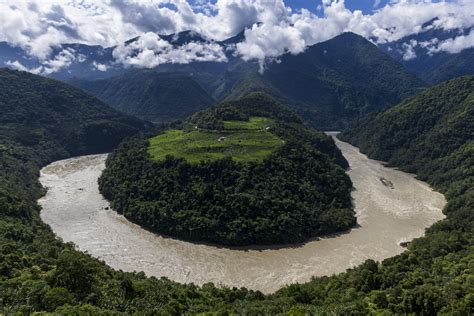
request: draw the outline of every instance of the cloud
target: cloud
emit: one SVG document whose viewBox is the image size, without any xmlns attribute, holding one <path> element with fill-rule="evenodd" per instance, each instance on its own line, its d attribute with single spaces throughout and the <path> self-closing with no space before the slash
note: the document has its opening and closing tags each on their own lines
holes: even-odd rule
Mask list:
<svg viewBox="0 0 474 316">
<path fill-rule="evenodd" d="M 470 27 L 474 25 L 474 2 L 470 1 L 447 2 L 415 1 L 406 0 L 394 1 L 371 14 L 365 15 L 360 11 L 350 11 L 345 5 L 344 0 L 323 0 L 321 10 L 323 14 L 318 16 L 304 9 L 297 13 L 290 12 L 283 18 L 283 22 L 270 24 L 264 23 L 247 30 L 245 42 L 238 46 L 238 51 L 244 60 L 257 59 L 261 63 L 268 59 L 273 59 L 278 55 L 286 52 L 297 53 L 302 51 L 301 45 L 308 46 L 327 40 L 343 32 L 350 31 L 361 35 L 379 44 L 395 41 L 412 34 L 416 34 L 422 31 L 425 23 L 436 18 L 431 27 L 444 30 Z M 470 37 L 459 37 L 440 46 L 438 50 L 453 51 L 474 46 Z M 417 43 L 408 43 L 404 48 L 404 60 L 416 59 L 415 47 Z"/>
<path fill-rule="evenodd" d="M 404 49 L 402 58 L 404 59 L 402 60 L 408 61 L 416 58 L 417 56 L 415 51 L 415 47 L 419 44 L 418 43 L 416 40 L 412 40 L 408 43 L 403 43 L 402 46 L 403 50 Z"/>
<path fill-rule="evenodd" d="M 198 61 L 205 61 L 226 62 L 227 58 L 222 47 L 216 43 L 210 42 L 190 42 L 179 46 L 175 46 L 171 43 L 163 39 L 158 35 L 151 32 L 147 32 L 135 40 L 128 43 L 123 43 L 117 46 L 113 51 L 113 55 L 117 62 L 126 66 L 139 67 L 155 67 L 161 64 L 170 63 L 176 63 L 180 64 Z"/>
<path fill-rule="evenodd" d="M 280 55 L 286 53 L 298 54 L 308 46 L 327 40 L 343 32 L 352 31 L 380 44 L 396 41 L 407 35 L 419 33 L 427 21 L 437 18 L 429 27 L 445 30 L 474 27 L 474 2 L 470 0 L 459 0 L 450 2 L 423 0 L 395 0 L 380 8 L 377 0 L 373 2 L 377 10 L 370 14 L 364 14 L 359 10 L 350 11 L 343 0 L 322 0 L 317 15 L 305 9 L 294 11 L 290 8 L 291 0 L 199 0 L 191 4 L 185 0 L 47 0 L 41 2 L 5 0 L 0 2 L 0 40 L 22 48 L 30 55 L 38 59 L 46 71 L 65 68 L 69 62 L 65 52 L 60 56 L 50 56 L 60 44 L 74 42 L 109 47 L 118 45 L 114 52 L 118 62 L 137 67 L 152 67 L 167 62 L 181 63 L 202 60 L 225 61 L 225 57 L 215 41 L 223 40 L 245 29 L 245 41 L 235 46 L 235 53 L 245 60 L 258 60 L 262 68 L 267 60 L 277 60 Z M 201 34 L 207 41 L 203 43 L 192 42 L 181 47 L 169 46 L 150 34 L 167 34 L 188 30 Z M 473 46 L 471 34 L 459 36 L 451 40 L 430 47 L 433 54 L 439 51 L 454 52 Z M 143 33 L 142 40 L 130 45 L 122 43 Z M 405 47 L 406 58 L 413 58 L 412 47 Z"/>
<path fill-rule="evenodd" d="M 306 47 L 306 43 L 301 34 L 296 28 L 290 26 L 285 22 L 280 23 L 282 24 L 276 25 L 268 24 L 256 25 L 252 28 L 245 31 L 245 41 L 236 45 L 236 52 L 245 60 L 258 60 L 260 63 L 260 72 L 263 72 L 264 66 L 264 61 L 269 58 L 276 58 L 285 53 L 297 54 L 303 52 Z"/>
<path fill-rule="evenodd" d="M 36 74 L 47 75 L 57 72 L 64 68 L 68 68 L 76 59 L 75 52 L 72 48 L 68 48 L 60 51 L 53 59 L 47 60 L 42 61 L 40 66 L 36 67 L 29 68 L 25 66 L 17 60 L 13 61 L 10 60 L 5 63 L 9 67 L 17 70 L 26 71 Z"/>
<path fill-rule="evenodd" d="M 13 60 L 9 60 L 4 64 L 7 66 L 12 69 L 22 71 L 26 71 L 34 73 L 37 73 L 35 69 L 30 69 L 25 66 L 20 62 L 17 60 L 11 61 Z"/>
<path fill-rule="evenodd" d="M 426 43 L 425 44 L 430 54 L 434 54 L 440 52 L 446 52 L 451 54 L 458 53 L 466 49 L 474 47 L 474 28 L 469 34 L 465 35 L 461 35 L 454 38 L 449 39 L 442 41 L 434 41 Z"/>
<path fill-rule="evenodd" d="M 95 61 L 93 61 L 93 64 L 94 68 L 98 70 L 99 71 L 103 72 L 107 71 L 109 67 L 105 64 L 98 63 Z"/>
<path fill-rule="evenodd" d="M 0 2 L 0 41 L 7 41 L 10 45 L 21 47 L 30 55 L 42 60 L 49 59 L 54 47 L 70 42 L 107 46 L 111 46 L 137 35 L 137 28 L 133 25 L 124 22 L 120 13 L 105 1 L 80 0 L 45 0 L 41 2 L 23 1 L 8 0 Z"/>
</svg>

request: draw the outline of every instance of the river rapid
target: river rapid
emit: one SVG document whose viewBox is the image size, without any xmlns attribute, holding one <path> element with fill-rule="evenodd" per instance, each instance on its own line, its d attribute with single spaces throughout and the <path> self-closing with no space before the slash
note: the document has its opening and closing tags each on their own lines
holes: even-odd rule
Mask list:
<svg viewBox="0 0 474 316">
<path fill-rule="evenodd" d="M 166 277 L 177 282 L 201 284 L 208 282 L 228 286 L 245 287 L 270 293 L 289 283 L 309 281 L 312 276 L 330 275 L 342 272 L 363 262 L 367 259 L 382 260 L 405 251 L 400 243 L 422 236 L 425 229 L 445 217 L 441 211 L 446 203 L 444 196 L 432 190 L 426 183 L 416 180 L 414 176 L 385 166 L 380 162 L 369 159 L 355 147 L 335 139 L 337 145 L 350 164 L 349 174 L 355 189 L 352 193 L 358 223 L 358 227 L 344 233 L 315 240 L 299 245 L 261 249 L 233 249 L 193 243 L 167 238 L 151 233 L 132 223 L 109 208 L 108 202 L 104 200 L 98 190 L 97 180 L 105 166 L 106 155 L 83 156 L 54 162 L 41 170 L 40 182 L 48 189 L 47 194 L 38 201 L 42 207 L 41 217 L 64 242 L 72 242 L 80 249 L 104 261 L 113 268 L 128 271 L 143 271 L 149 276 Z"/>
</svg>

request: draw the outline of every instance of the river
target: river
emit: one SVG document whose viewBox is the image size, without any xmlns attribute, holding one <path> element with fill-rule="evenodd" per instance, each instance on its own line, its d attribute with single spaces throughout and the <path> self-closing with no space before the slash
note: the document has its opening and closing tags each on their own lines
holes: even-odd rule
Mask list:
<svg viewBox="0 0 474 316">
<path fill-rule="evenodd" d="M 149 232 L 130 222 L 109 208 L 108 202 L 104 200 L 98 190 L 97 180 L 104 168 L 106 155 L 83 156 L 54 162 L 41 170 L 40 182 L 49 190 L 39 202 L 42 207 L 41 217 L 64 242 L 72 242 L 80 249 L 104 261 L 113 268 L 129 271 L 144 271 L 148 276 L 165 277 L 179 282 L 201 284 L 209 282 L 227 286 L 246 287 L 270 293 L 289 283 L 309 281 L 312 276 L 330 275 L 342 272 L 363 262 L 367 259 L 382 260 L 405 251 L 399 244 L 423 235 L 426 228 L 445 217 L 441 211 L 446 202 L 443 195 L 432 190 L 426 183 L 416 180 L 413 175 L 385 167 L 382 163 L 369 159 L 355 147 L 335 139 L 337 145 L 350 164 L 349 174 L 356 189 L 352 193 L 359 227 L 344 233 L 315 240 L 299 245 L 269 249 L 232 249 L 192 243 L 159 236 Z"/>
</svg>

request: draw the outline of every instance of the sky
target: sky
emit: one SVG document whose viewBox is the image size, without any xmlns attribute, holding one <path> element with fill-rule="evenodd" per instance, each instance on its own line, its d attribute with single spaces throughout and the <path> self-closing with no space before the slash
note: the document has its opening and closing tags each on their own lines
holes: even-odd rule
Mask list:
<svg viewBox="0 0 474 316">
<path fill-rule="evenodd" d="M 52 57 L 53 48 L 65 43 L 82 43 L 107 47 L 116 46 L 114 57 L 118 63 L 135 67 L 154 67 L 162 63 L 173 62 L 184 63 L 197 60 L 226 61 L 225 51 L 213 41 L 226 39 L 245 29 L 245 41 L 228 48 L 244 60 L 257 60 L 263 65 L 268 60 L 275 60 L 284 53 L 299 54 L 309 46 L 329 39 L 347 31 L 356 33 L 378 44 L 393 42 L 406 36 L 424 31 L 423 26 L 427 21 L 438 18 L 431 27 L 444 30 L 474 27 L 474 0 L 316 0 L 41 0 L 36 1 L 20 0 L 0 0 L 0 40 L 24 49 L 28 55 L 41 61 L 51 71 L 79 58 L 73 50 L 64 50 Z M 407 43 L 406 58 L 414 58 L 412 53 L 417 46 L 425 47 L 432 53 L 443 52 L 454 53 L 474 46 L 474 31 L 446 41 L 414 42 Z M 160 38 L 159 34 L 169 34 L 187 30 L 197 32 L 210 42 L 204 43 L 190 43 L 177 48 Z M 140 40 L 127 46 L 124 41 L 140 35 Z"/>
<path fill-rule="evenodd" d="M 376 9 L 382 7 L 391 1 L 389 0 L 345 0 L 346 7 L 352 11 L 357 10 L 361 10 L 365 14 L 371 13 Z M 307 9 L 311 11 L 316 14 L 320 14 L 320 10 L 318 10 L 318 6 L 322 6 L 322 1 L 312 0 L 294 0 L 292 1 L 286 1 L 286 4 L 296 10 L 303 8 Z"/>
</svg>

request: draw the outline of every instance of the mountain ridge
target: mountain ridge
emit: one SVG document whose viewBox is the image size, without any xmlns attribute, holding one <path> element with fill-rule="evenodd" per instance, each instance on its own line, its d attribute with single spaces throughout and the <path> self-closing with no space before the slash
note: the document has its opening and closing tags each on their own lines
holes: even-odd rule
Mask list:
<svg viewBox="0 0 474 316">
<path fill-rule="evenodd" d="M 353 119 L 374 110 L 380 109 L 398 103 L 403 98 L 416 92 L 423 86 L 422 82 L 404 70 L 401 65 L 391 59 L 366 39 L 353 33 L 344 33 L 330 40 L 308 47 L 305 52 L 297 55 L 286 54 L 281 57 L 279 62 L 271 62 L 266 65 L 264 73 L 260 73 L 259 64 L 251 61 L 247 62 L 235 57 L 229 59 L 228 63 L 196 62 L 185 64 L 164 64 L 157 67 L 156 71 L 162 73 L 178 72 L 189 75 L 216 101 L 237 99 L 251 92 L 264 91 L 284 103 L 288 104 L 306 119 L 319 129 L 328 130 L 341 129 Z M 79 85 L 92 93 L 103 97 L 102 93 L 94 92 L 95 83 Z M 115 107 L 124 109 L 117 101 L 104 98 Z M 125 112 L 147 119 L 145 114 L 126 110 Z M 135 70 L 135 72 L 147 72 L 144 70 Z M 131 80 L 128 85 L 136 85 Z M 180 117 L 170 117 L 176 119 Z"/>
</svg>

